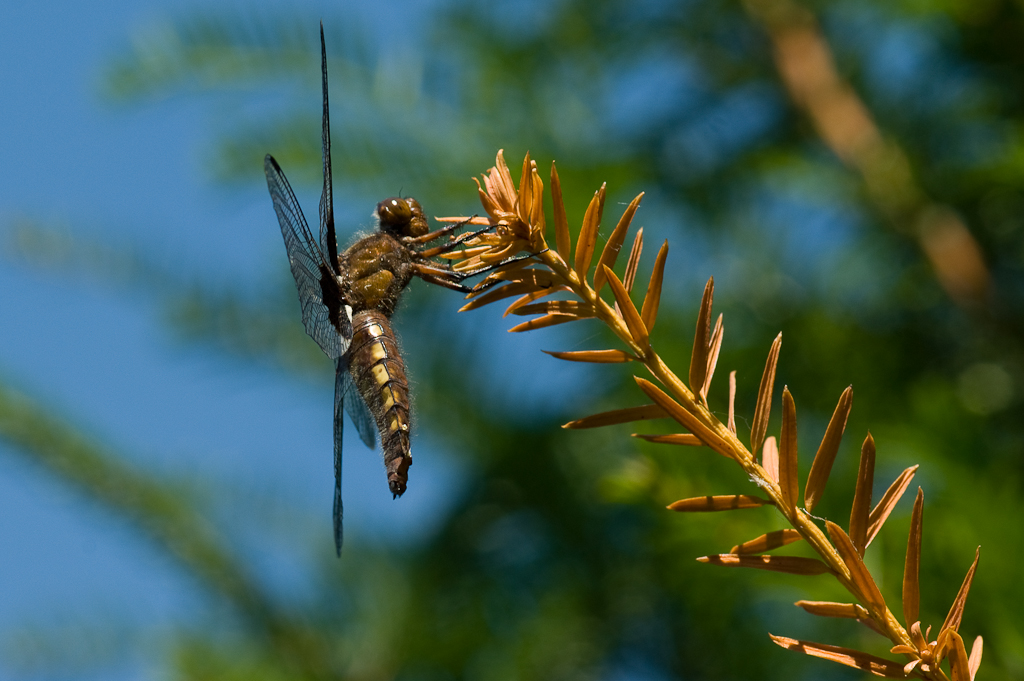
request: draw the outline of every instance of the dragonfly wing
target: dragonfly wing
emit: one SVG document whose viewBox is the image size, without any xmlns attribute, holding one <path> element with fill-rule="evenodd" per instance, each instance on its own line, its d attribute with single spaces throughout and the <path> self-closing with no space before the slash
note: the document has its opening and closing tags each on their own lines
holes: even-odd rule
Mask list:
<svg viewBox="0 0 1024 681">
<path fill-rule="evenodd" d="M 274 158 L 268 154 L 264 163 L 268 186 L 279 222 L 289 258 L 290 267 L 297 286 L 305 330 L 331 359 L 338 359 L 346 351 L 352 334 L 351 313 L 342 307 L 339 281 L 327 264 L 326 256 L 311 232 L 288 180 Z M 339 307 L 335 324 L 325 298 Z"/>
<path fill-rule="evenodd" d="M 346 382 L 345 378 L 349 375 L 346 358 L 337 358 L 336 363 L 335 406 L 334 411 L 334 459 L 335 481 L 333 512 L 334 535 L 337 553 L 340 558 L 343 541 L 343 509 L 341 488 L 342 480 L 342 446 L 343 442 L 344 400 L 346 389 Z"/>
<path fill-rule="evenodd" d="M 375 421 L 365 401 L 359 393 L 350 373 L 346 370 L 344 380 L 345 388 L 344 406 L 359 434 L 360 438 L 367 447 L 373 450 L 376 446 L 376 426 Z"/>
<path fill-rule="evenodd" d="M 338 259 L 338 251 L 333 209 L 330 129 L 329 120 L 328 83 L 326 50 L 322 22 L 321 25 L 322 79 L 322 137 L 323 179 L 324 183 L 319 207 L 320 211 L 320 244 L 322 250 L 335 273 L 340 274 Z"/>
</svg>

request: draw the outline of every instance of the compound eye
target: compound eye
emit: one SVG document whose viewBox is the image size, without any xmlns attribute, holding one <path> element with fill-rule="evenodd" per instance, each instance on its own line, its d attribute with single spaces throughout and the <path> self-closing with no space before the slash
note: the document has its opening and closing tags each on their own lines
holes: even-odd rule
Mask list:
<svg viewBox="0 0 1024 681">
<path fill-rule="evenodd" d="M 415 198 L 408 197 L 404 200 L 408 203 L 412 213 L 411 218 L 406 228 L 406 236 L 417 237 L 427 234 L 430 230 L 428 222 L 421 206 Z"/>
<path fill-rule="evenodd" d="M 377 206 L 377 213 L 381 223 L 381 227 L 397 231 L 401 231 L 403 226 L 408 224 L 412 217 L 413 213 L 408 203 L 403 198 L 393 197 L 380 202 Z"/>
</svg>

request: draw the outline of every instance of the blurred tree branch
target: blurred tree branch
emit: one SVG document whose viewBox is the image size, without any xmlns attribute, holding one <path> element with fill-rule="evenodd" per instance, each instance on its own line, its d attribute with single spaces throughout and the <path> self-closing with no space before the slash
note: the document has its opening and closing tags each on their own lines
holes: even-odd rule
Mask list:
<svg viewBox="0 0 1024 681">
<path fill-rule="evenodd" d="M 885 137 L 864 102 L 839 73 L 827 40 L 810 10 L 790 0 L 743 0 L 747 11 L 763 25 L 773 45 L 775 62 L 781 79 L 794 104 L 807 115 L 821 139 L 844 164 L 861 175 L 870 200 L 897 230 L 914 238 L 929 261 L 941 286 L 957 305 L 970 309 L 979 308 L 988 302 L 992 292 L 992 283 L 981 249 L 959 215 L 950 207 L 931 199 L 916 180 L 908 158 L 896 141 Z"/>
<path fill-rule="evenodd" d="M 187 573 L 198 579 L 205 587 L 231 603 L 238 611 L 246 625 L 267 637 L 279 651 L 309 678 L 327 678 L 326 653 L 320 640 L 304 631 L 300 623 L 293 621 L 274 605 L 237 558 L 223 548 L 227 542 L 205 517 L 191 496 L 171 482 L 153 479 L 123 463 L 117 456 L 94 443 L 72 426 L 52 416 L 42 407 L 0 383 L 0 439 L 6 440 L 13 450 L 42 465 L 61 479 L 71 483 L 116 512 L 118 517 L 130 519 L 182 564 Z"/>
</svg>

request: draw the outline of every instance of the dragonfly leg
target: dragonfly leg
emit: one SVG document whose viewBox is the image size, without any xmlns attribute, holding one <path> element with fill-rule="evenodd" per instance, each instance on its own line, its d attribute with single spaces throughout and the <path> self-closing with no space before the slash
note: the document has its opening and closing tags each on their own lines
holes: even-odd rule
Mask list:
<svg viewBox="0 0 1024 681">
<path fill-rule="evenodd" d="M 473 277 L 492 272 L 513 263 L 533 258 L 545 251 L 540 251 L 542 252 L 525 254 L 510 257 L 496 263 L 459 273 L 462 279 Z M 484 290 L 478 286 L 474 290 Z M 480 282 L 483 284 L 487 282 Z"/>
<path fill-rule="evenodd" d="M 412 244 L 424 244 L 434 240 L 459 229 L 463 227 L 477 216 L 470 217 L 472 218 L 455 223 L 451 223 L 433 232 L 417 237 L 406 237 L 405 242 Z M 483 231 L 491 228 L 488 225 Z"/>
<path fill-rule="evenodd" d="M 450 252 L 459 246 L 464 244 L 468 240 L 480 235 L 490 230 L 492 226 L 488 226 L 479 230 L 468 232 L 457 237 L 444 244 L 428 249 L 419 252 L 420 255 L 427 258 L 434 257 L 441 254 Z"/>
<path fill-rule="evenodd" d="M 466 279 L 490 273 L 510 264 L 535 257 L 541 253 L 534 253 L 513 256 L 493 264 L 466 271 L 456 271 L 448 268 L 422 262 L 415 263 L 411 266 L 415 275 L 428 282 L 466 293 L 474 293 L 486 290 L 504 281 L 500 279 L 492 279 L 483 281 L 472 287 L 462 284 Z"/>
<path fill-rule="evenodd" d="M 465 293 L 470 293 L 474 291 L 474 288 L 461 283 L 463 278 L 453 271 L 433 267 L 420 263 L 412 265 L 414 274 L 427 282 L 447 288 Z"/>
</svg>

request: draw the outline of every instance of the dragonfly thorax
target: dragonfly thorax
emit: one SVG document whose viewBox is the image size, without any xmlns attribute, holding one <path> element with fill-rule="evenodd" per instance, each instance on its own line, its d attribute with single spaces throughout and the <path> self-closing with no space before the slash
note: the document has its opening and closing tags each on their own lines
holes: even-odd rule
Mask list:
<svg viewBox="0 0 1024 681">
<path fill-rule="evenodd" d="M 394 311 L 402 291 L 412 278 L 412 256 L 407 247 L 391 234 L 382 231 L 360 239 L 339 256 L 341 266 L 342 296 L 355 312 L 371 309 L 379 310 L 389 317 Z"/>
</svg>

